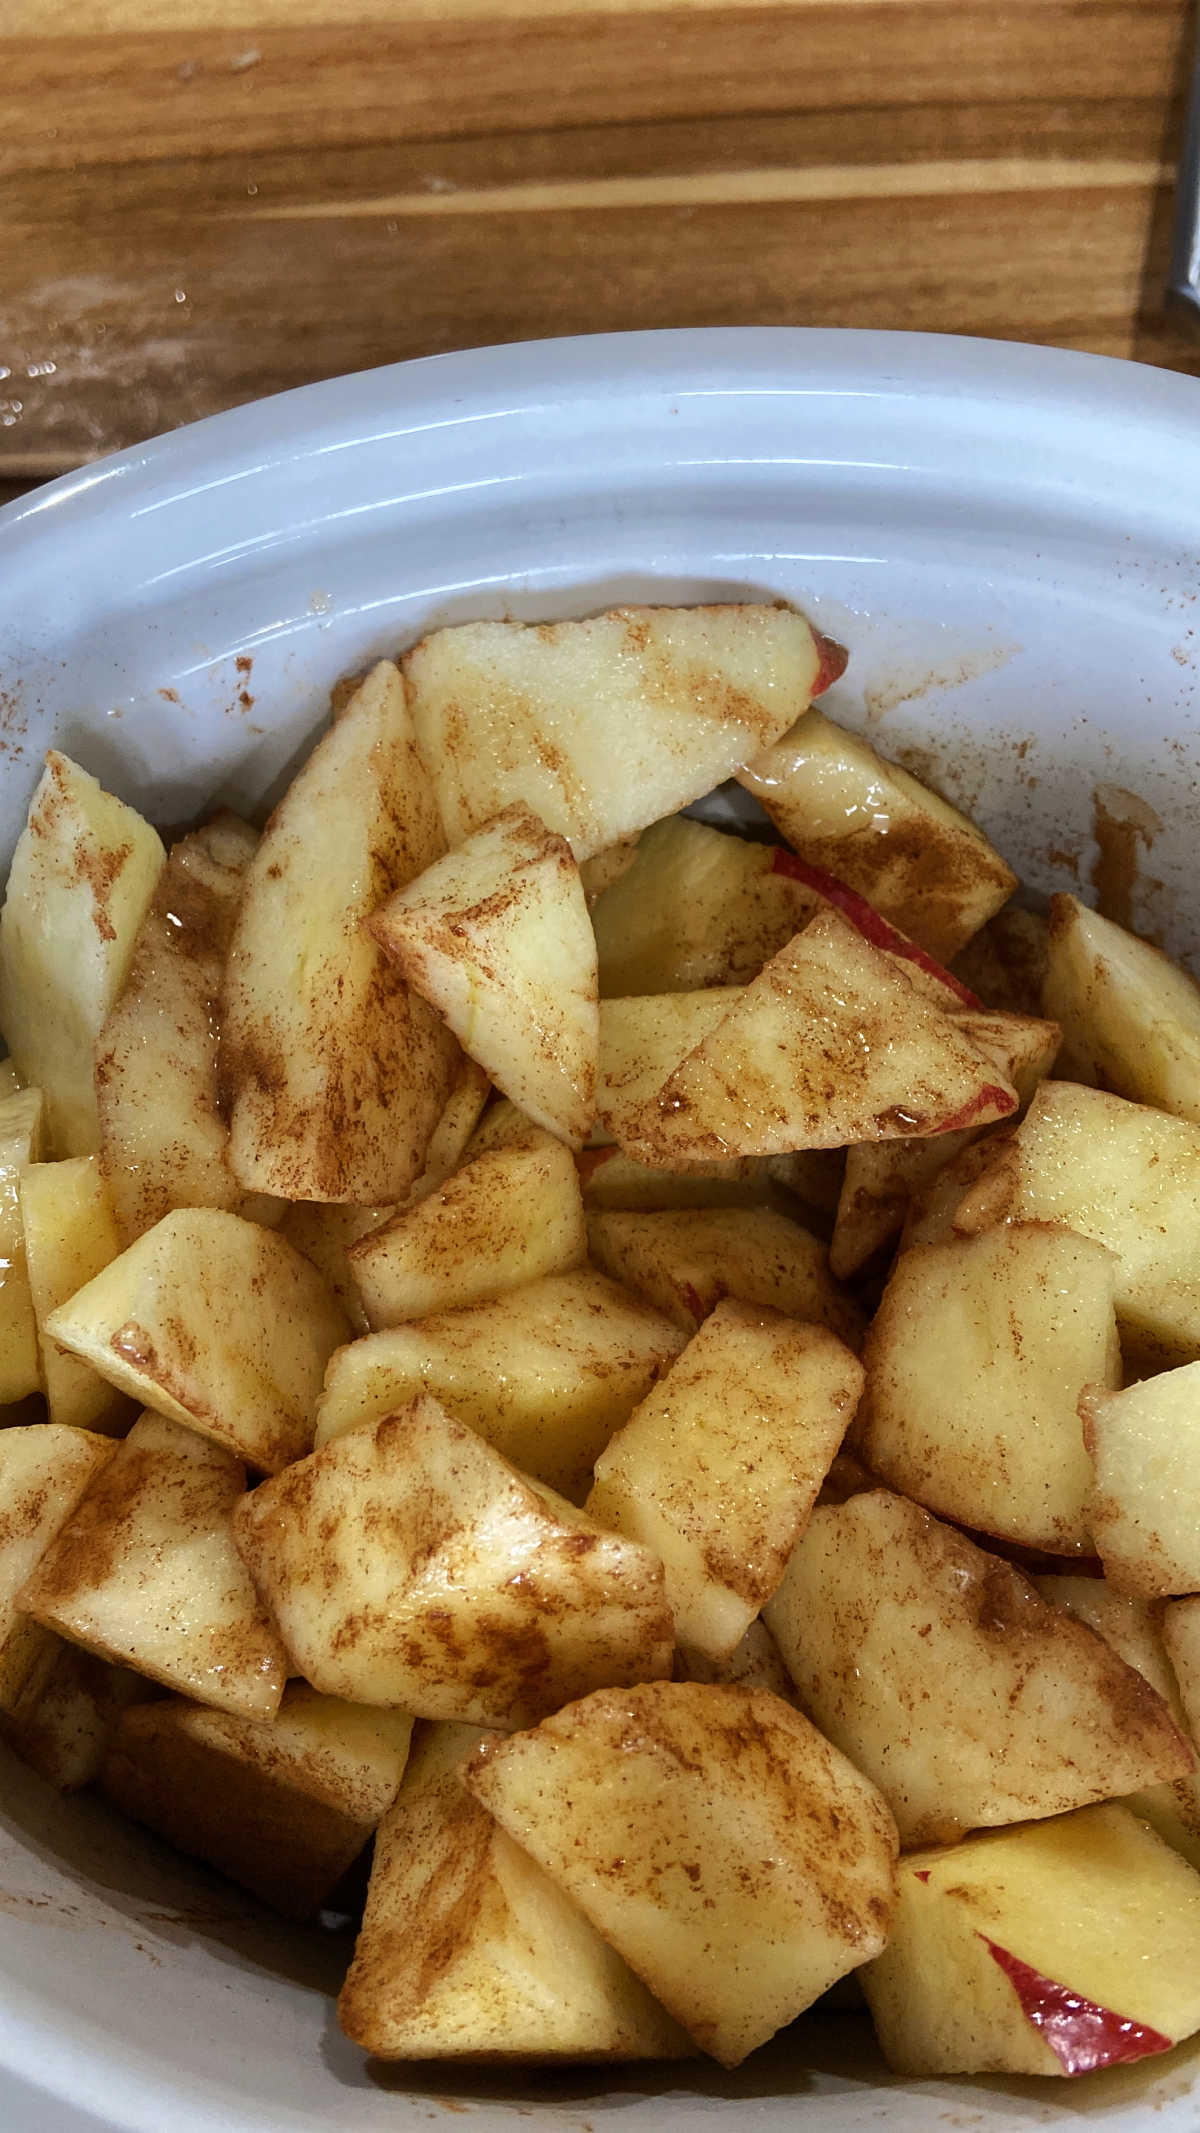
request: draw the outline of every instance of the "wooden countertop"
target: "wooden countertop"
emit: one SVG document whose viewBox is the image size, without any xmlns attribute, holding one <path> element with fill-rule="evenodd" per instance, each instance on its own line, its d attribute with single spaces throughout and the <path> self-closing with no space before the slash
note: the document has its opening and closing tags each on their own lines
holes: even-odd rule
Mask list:
<svg viewBox="0 0 1200 2133">
<path fill-rule="evenodd" d="M 235 402 L 341 371 L 469 344 L 628 327 L 750 322 L 918 328 L 1019 338 L 1200 369 L 1200 336 L 1163 316 L 1172 180 L 1191 36 L 1189 0 L 3 0 L 0 46 L 0 484 L 35 479 Z"/>
</svg>

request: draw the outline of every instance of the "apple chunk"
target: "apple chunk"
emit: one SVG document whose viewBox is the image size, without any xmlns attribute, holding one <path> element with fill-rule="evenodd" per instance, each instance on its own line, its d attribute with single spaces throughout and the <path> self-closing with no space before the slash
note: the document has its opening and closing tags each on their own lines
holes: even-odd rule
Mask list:
<svg viewBox="0 0 1200 2133">
<path fill-rule="evenodd" d="M 1043 991 L 1048 959 L 1048 923 L 1043 915 L 1012 904 L 998 912 L 953 960 L 952 973 L 969 987 L 988 1009 L 1038 1017 L 1049 1012 L 1043 1003 Z"/>
<path fill-rule="evenodd" d="M 85 1431 L 51 1422 L 0 1429 L 0 1710 L 13 1714 L 37 1696 L 52 1666 L 58 1641 L 43 1627 L 28 1620 L 17 1596 L 88 1486 L 116 1449 L 109 1440 Z"/>
<path fill-rule="evenodd" d="M 57 1308 L 111 1264 L 121 1251 L 120 1238 L 109 1193 L 95 1157 L 73 1157 L 60 1162 L 30 1164 L 19 1176 L 20 1215 L 29 1288 L 37 1326 L 41 1381 L 52 1421 L 120 1434 L 132 1413 L 128 1400 L 90 1364 L 57 1340 L 48 1325 Z"/>
<path fill-rule="evenodd" d="M 918 2076 L 983 2072 L 1074 2076 L 1167 2050 L 1200 2027 L 1200 1879 L 1155 1833 L 1122 1805 L 1109 1804 L 973 1838 L 944 1850 L 910 1853 L 900 1864 L 900 1899 L 888 1949 L 863 1969 L 860 1977 L 885 2055 L 895 2072 Z"/>
<path fill-rule="evenodd" d="M 582 1145 L 594 1113 L 599 1036 L 596 946 L 577 865 L 568 842 L 519 801 L 509 806 L 390 898 L 369 920 L 369 931 L 408 982 L 444 1017 L 465 1050 L 531 1119 L 573 1145 Z"/>
<path fill-rule="evenodd" d="M 0 1096 L 0 1406 L 16 1403 L 38 1392 L 42 1384 L 36 1316 L 30 1286 L 21 1209 L 20 1180 L 28 1165 L 42 1154 L 43 1102 L 40 1092 L 10 1089 Z"/>
<path fill-rule="evenodd" d="M 399 1210 L 391 1206 L 358 1207 L 348 1203 L 297 1202 L 290 1204 L 276 1233 L 306 1259 L 319 1274 L 356 1335 L 369 1332 L 369 1318 L 350 1265 L 349 1250 L 354 1243 L 385 1223 Z"/>
<path fill-rule="evenodd" d="M 653 994 L 602 1000 L 599 1013 L 600 1045 L 596 1112 L 600 1127 L 625 1148 L 628 1133 L 635 1130 L 646 1103 L 653 1101 L 672 1073 L 741 998 L 742 988 L 718 986 L 684 992 Z"/>
<path fill-rule="evenodd" d="M 855 1356 L 823 1327 L 801 1325 L 776 1313 L 725 1300 L 708 1317 L 683 1353 L 600 1456 L 586 1509 L 596 1520 L 654 1549 L 662 1557 L 678 1642 L 718 1661 L 729 1657 L 777 1584 L 855 1409 L 864 1374 Z"/>
<path fill-rule="evenodd" d="M 395 1204 L 420 1175 L 431 1135 L 455 1077 L 458 1053 L 452 1037 L 363 930 L 362 922 L 385 898 L 408 883 L 446 849 L 435 798 L 419 759 L 400 675 L 386 660 L 367 675 L 306 761 L 270 820 L 250 866 L 225 970 L 221 1070 L 230 1101 L 230 1163 L 242 1186 L 296 1200 Z"/>
<path fill-rule="evenodd" d="M 956 1228 L 973 1232 L 999 1221 L 1048 1221 L 1068 1227 L 1108 1247 L 1117 1260 L 1116 1308 L 1127 1357 L 1146 1370 L 1200 1359 L 1200 1126 L 1109 1094 L 1068 1082 L 1043 1082 L 1016 1132 L 996 1150 L 981 1177 L 966 1191 L 955 1216 Z"/>
<path fill-rule="evenodd" d="M 694 1648 L 677 1651 L 674 1674 L 677 1679 L 765 1690 L 791 1704 L 796 1705 L 795 1689 L 775 1641 L 759 1615 L 749 1625 L 738 1645 L 724 1658 L 715 1661 Z"/>
<path fill-rule="evenodd" d="M 645 830 L 632 865 L 595 903 L 592 912 L 598 955 L 601 994 L 611 997 L 655 994 L 748 982 L 821 906 L 818 894 L 774 868 L 772 848 L 678 815 Z"/>
<path fill-rule="evenodd" d="M 844 1176 L 830 1252 L 831 1266 L 839 1278 L 849 1279 L 865 1267 L 901 1232 L 910 1204 L 932 1184 L 941 1170 L 989 1129 L 985 1126 L 898 1141 L 890 1140 L 854 1145 L 847 1150 Z M 960 1018 L 961 1029 L 992 1058 L 1005 1080 L 1011 1083 L 1023 1108 L 1054 1065 L 1061 1037 L 1057 1025 L 1034 1017 L 966 1012 Z"/>
<path fill-rule="evenodd" d="M 1161 1619 L 1163 1643 L 1178 1683 L 1180 1698 L 1193 1738 L 1200 1738 L 1200 1594 L 1170 1601 L 1162 1610 Z"/>
<path fill-rule="evenodd" d="M 856 1348 L 861 1338 L 862 1318 L 856 1303 L 829 1275 L 825 1245 L 789 1216 L 767 1209 L 684 1209 L 653 1211 L 598 1210 L 588 1217 L 589 1248 L 594 1261 L 690 1333 L 726 1295 L 825 1326 Z"/>
<path fill-rule="evenodd" d="M 1200 1591 L 1200 1364 L 1195 1362 L 1119 1391 L 1090 1387 L 1080 1403 L 1085 1433 L 1094 1468 L 1094 1487 L 1089 1506 L 1091 1527 L 1106 1576 L 1118 1589 L 1149 1598 Z"/>
<path fill-rule="evenodd" d="M 317 1414 L 316 1441 L 319 1446 L 349 1430 L 375 1422 L 424 1391 L 431 1394 L 523 1471 L 577 1501 L 587 1493 L 596 1456 L 685 1344 L 686 1335 L 677 1325 L 589 1267 L 549 1277 L 464 1309 L 444 1312 L 352 1342 L 331 1359 Z"/>
<path fill-rule="evenodd" d="M 246 1496 L 234 1514 L 235 1539 L 298 1668 L 322 1691 L 373 1705 L 402 1704 L 419 1716 L 510 1726 L 528 1722 L 592 1687 L 661 1676 L 669 1669 L 673 1645 L 661 1563 L 645 1547 L 611 1534 L 515 1469 L 429 1397 L 421 1397 L 373 1426 L 349 1432 Z"/>
<path fill-rule="evenodd" d="M 1044 1602 L 1019 1572 L 903 1498 L 873 1489 L 815 1510 L 765 1614 L 807 1711 L 888 1797 L 905 1845 L 941 1841 L 972 1828 L 1045 1816 L 1191 1773 L 1195 1759 L 1158 1694 L 1091 1631 Z"/>
<path fill-rule="evenodd" d="M 44 1090 L 52 1153 L 61 1157 L 91 1155 L 100 1147 L 93 1079 L 93 1050 L 100 1030 L 125 980 L 135 941 L 166 857 L 160 838 L 134 810 L 104 791 L 96 780 L 60 753 L 51 749 L 13 857 L 0 924 L 0 1027 L 23 1080 Z"/>
<path fill-rule="evenodd" d="M 538 1145 L 525 1149 L 500 1149 L 480 1155 L 417 1204 L 401 1211 L 348 1247 L 348 1263 L 373 1328 L 381 1328 L 509 1292 L 530 1281 L 577 1267 L 587 1258 L 587 1239 L 579 1181 L 570 1151 L 552 1135 L 538 1133 Z"/>
<path fill-rule="evenodd" d="M 669 1164 L 682 1158 L 718 1159 L 946 1131 L 1009 1115 L 1017 1106 L 1016 1094 L 986 1054 L 963 1032 L 956 1018 L 910 983 L 902 959 L 872 945 L 840 912 L 828 909 L 773 958 L 722 1019 L 617 1133 L 623 1147 L 642 1160 Z"/>
<path fill-rule="evenodd" d="M 103 1789 L 115 1805 L 190 1855 L 204 1860 L 287 1916 L 311 1917 L 357 1857 L 396 1796 L 407 1758 L 413 1719 L 405 1712 L 364 1710 L 297 1684 L 290 1685 L 273 1719 L 243 1719 L 174 1698 L 124 1713 L 100 1772 Z"/>
<path fill-rule="evenodd" d="M 589 1696 L 548 1718 L 533 1731 L 481 1744 L 465 1771 L 468 1788 L 566 1893 L 706 2052 L 731 2067 L 885 1944 L 893 1901 L 896 1839 L 891 1817 L 874 1787 L 796 1710 L 764 1691 L 706 1684 L 662 1682 Z"/>
<path fill-rule="evenodd" d="M 165 1217 L 49 1316 L 45 1332 L 112 1382 L 167 1417 L 201 1431 L 265 1472 L 272 1472 L 309 1449 L 325 1362 L 349 1330 L 345 1316 L 314 1267 L 281 1238 L 227 1211 L 179 1210 Z"/>
<path fill-rule="evenodd" d="M 246 1487 L 245 1468 L 231 1454 L 190 1430 L 154 1414 L 144 1414 L 91 1483 L 22 1589 L 20 1604 L 32 1618 L 107 1660 L 132 1667 L 149 1678 L 238 1716 L 271 1717 L 277 1708 L 287 1674 L 285 1652 L 254 1591 L 231 1537 L 230 1518 Z"/>
<path fill-rule="evenodd" d="M 689 2039 L 553 1881 L 464 1789 L 460 1775 L 467 1756 L 488 1736 L 475 1727 L 441 1724 L 421 1728 L 397 1799 L 378 1829 L 364 1919 L 337 2011 L 345 2034 L 379 2058 L 548 2062 L 685 2057 L 694 2051 Z"/>
<path fill-rule="evenodd" d="M 524 801 L 569 841 L 580 861 L 698 799 L 776 739 L 807 705 L 821 674 L 819 642 L 803 617 L 779 605 L 732 604 L 690 608 L 630 607 L 584 620 L 529 627 L 511 622 L 477 622 L 433 632 L 407 654 L 402 665 L 417 736 L 436 789 L 448 841 L 455 846 L 514 799 Z"/>
<path fill-rule="evenodd" d="M 800 1151 L 793 1155 L 769 1158 L 736 1158 L 723 1162 L 690 1164 L 673 1171 L 641 1164 L 614 1146 L 586 1148 L 577 1160 L 585 1207 L 589 1209 L 650 1212 L 682 1209 L 773 1208 L 785 1213 L 803 1207 L 821 1215 L 832 1214 L 838 1203 L 841 1163 L 840 1151 Z"/>
<path fill-rule="evenodd" d="M 1187 1721 L 1173 1664 L 1166 1650 L 1163 1606 L 1115 1591 L 1106 1579 L 1085 1575 L 1038 1574 L 1034 1581 L 1043 1597 L 1075 1616 L 1109 1644 L 1127 1664 L 1136 1668 L 1162 1698 L 1182 1735 L 1196 1748 L 1196 1733 Z M 1193 1866 L 1200 1870 L 1200 1769 L 1191 1774 L 1142 1789 L 1124 1802 L 1153 1826 L 1159 1834 Z"/>
<path fill-rule="evenodd" d="M 0 1712 L 0 1733 L 19 1758 L 59 1792 L 74 1792 L 97 1780 L 110 1741 L 124 1709 L 157 1696 L 156 1688 L 133 1671 L 101 1661 L 78 1646 L 52 1640 L 53 1656 L 48 1673 L 32 1700 L 24 1700 L 16 1716 Z"/>
<path fill-rule="evenodd" d="M 1046 1224 L 1020 1224 L 902 1252 L 894 1266 L 867 1341 L 868 1398 L 856 1441 L 867 1465 L 885 1482 L 947 1518 L 1040 1551 L 1065 1554 L 1090 1550 L 1089 1504 L 1092 1476 L 1077 1404 L 1085 1386 L 1119 1384 L 1121 1366 L 1113 1299 L 1114 1261 L 1100 1244 Z"/>
<path fill-rule="evenodd" d="M 738 773 L 740 781 L 757 797 L 788 843 L 806 859 L 830 869 L 940 959 L 951 958 L 1012 894 L 1018 879 L 980 831 L 959 810 L 874 749 L 862 736 L 846 730 L 812 709 L 773 748 Z"/>
<path fill-rule="evenodd" d="M 218 1084 L 219 998 L 224 962 L 246 873 L 258 841 L 255 831 L 231 814 L 224 814 L 174 844 L 135 942 L 127 979 L 96 1040 L 95 1089 L 99 1120 L 101 1167 L 111 1195 L 121 1240 L 126 1245 L 174 1207 L 217 1206 L 252 1215 L 265 1211 L 262 1203 L 243 1189 L 228 1166 L 228 1127 L 221 1109 Z"/>
<path fill-rule="evenodd" d="M 1200 988 L 1159 950 L 1070 896 L 1057 895 L 1051 901 L 1048 967 L 1045 986 L 1046 1009 L 1063 1027 L 1068 1067 L 1074 1079 L 1097 1084 L 1120 1095 L 1200 1123 Z"/>
</svg>

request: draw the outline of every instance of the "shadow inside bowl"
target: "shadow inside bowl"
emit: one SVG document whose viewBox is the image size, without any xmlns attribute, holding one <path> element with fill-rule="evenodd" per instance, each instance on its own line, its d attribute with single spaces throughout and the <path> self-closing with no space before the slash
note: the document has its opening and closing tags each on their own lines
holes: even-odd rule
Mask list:
<svg viewBox="0 0 1200 2133">
<path fill-rule="evenodd" d="M 353 1945 L 353 1927 L 303 1928 L 287 1923 L 215 1873 L 181 1856 L 147 1831 L 122 1819 L 98 1796 L 86 1792 L 65 1799 L 0 1746 L 0 1911 L 67 1927 L 104 1924 L 127 1932 L 140 1944 L 182 1948 L 201 1938 L 220 1958 L 323 1994 L 337 1994 Z"/>
</svg>

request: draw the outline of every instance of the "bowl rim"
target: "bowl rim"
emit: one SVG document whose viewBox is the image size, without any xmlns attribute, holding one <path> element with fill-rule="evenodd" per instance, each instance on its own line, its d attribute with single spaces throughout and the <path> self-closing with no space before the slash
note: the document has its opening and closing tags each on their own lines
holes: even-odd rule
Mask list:
<svg viewBox="0 0 1200 2133">
<path fill-rule="evenodd" d="M 938 398 L 1031 407 L 1041 404 L 1073 417 L 1192 430 L 1200 411 L 1200 377 L 1127 359 L 1034 343 L 914 331 L 776 326 L 719 326 L 641 330 L 486 344 L 343 373 L 241 403 L 83 464 L 0 507 L 0 543 L 33 526 L 44 512 L 94 500 L 97 490 L 120 488 L 123 501 L 134 484 L 196 474 L 216 455 L 242 463 L 237 472 L 264 475 L 284 461 L 303 460 L 347 442 L 360 443 L 444 424 L 527 412 L 548 394 L 580 401 L 653 389 L 682 396 L 763 391 L 924 402 Z M 348 418 L 382 426 L 346 440 L 343 427 Z"/>
</svg>

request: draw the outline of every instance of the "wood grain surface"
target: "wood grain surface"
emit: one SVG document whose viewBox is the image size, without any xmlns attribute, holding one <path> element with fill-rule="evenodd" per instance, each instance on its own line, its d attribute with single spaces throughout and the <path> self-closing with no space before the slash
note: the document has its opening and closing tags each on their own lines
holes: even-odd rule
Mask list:
<svg viewBox="0 0 1200 2133">
<path fill-rule="evenodd" d="M 1163 311 L 1173 176 L 1192 30 L 1188 0 L 504 0 L 82 0 L 0 0 L 0 482 L 35 479 L 241 400 L 346 370 L 453 347 L 562 333 L 713 323 L 772 323 L 914 328 L 1034 340 L 1200 369 L 1200 338 Z"/>
</svg>

